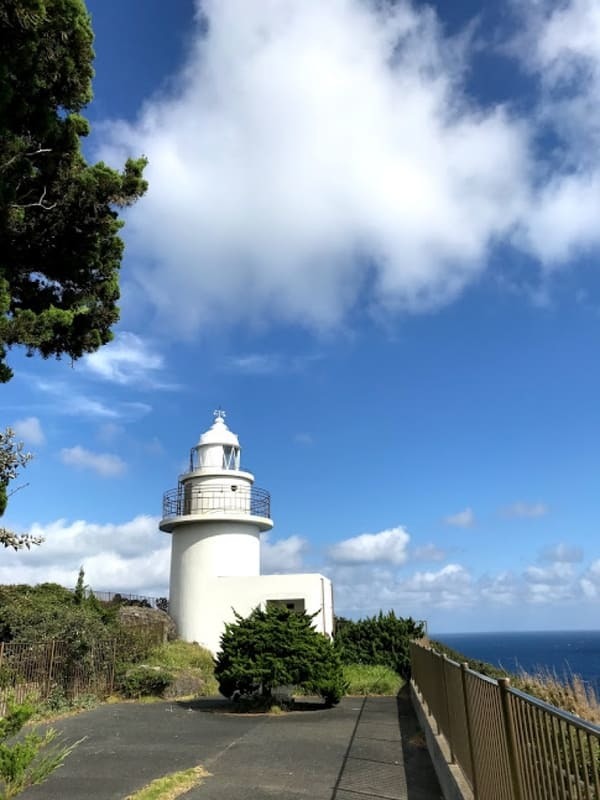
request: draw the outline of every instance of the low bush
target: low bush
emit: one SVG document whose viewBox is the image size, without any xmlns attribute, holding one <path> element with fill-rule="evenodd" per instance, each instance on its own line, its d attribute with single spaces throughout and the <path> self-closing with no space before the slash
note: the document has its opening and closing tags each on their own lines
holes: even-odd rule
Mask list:
<svg viewBox="0 0 600 800">
<path fill-rule="evenodd" d="M 388 667 L 379 665 L 349 664 L 343 666 L 343 675 L 348 686 L 346 694 L 355 695 L 396 695 L 404 684 L 404 680 L 395 672 Z"/>
<path fill-rule="evenodd" d="M 237 614 L 235 623 L 228 624 L 221 638 L 221 648 L 215 664 L 215 676 L 219 684 L 219 690 L 225 697 L 258 695 L 270 699 L 277 688 L 287 686 L 295 686 L 307 692 L 321 695 L 328 706 L 339 702 L 346 689 L 339 655 L 328 638 L 314 629 L 311 616 L 274 605 L 264 610 L 257 608 L 246 619 Z"/>
<path fill-rule="evenodd" d="M 60 745 L 58 732 L 51 728 L 44 731 L 30 730 L 15 740 L 14 738 L 35 713 L 35 707 L 28 703 L 15 704 L 9 703 L 7 711 L 0 721 L 0 797 L 4 800 L 8 800 L 20 794 L 28 787 L 40 784 L 56 769 L 62 764 L 64 760 L 79 742 L 69 745 Z"/>
<path fill-rule="evenodd" d="M 146 665 L 139 665 L 128 669 L 119 681 L 119 690 L 122 695 L 128 698 L 136 699 L 145 696 L 161 696 L 173 679 L 172 673 L 159 667 Z"/>
</svg>

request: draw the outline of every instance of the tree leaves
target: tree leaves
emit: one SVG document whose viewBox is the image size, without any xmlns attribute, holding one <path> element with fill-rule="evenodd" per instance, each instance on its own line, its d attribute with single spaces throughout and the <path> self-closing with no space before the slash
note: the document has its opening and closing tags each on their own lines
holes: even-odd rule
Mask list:
<svg viewBox="0 0 600 800">
<path fill-rule="evenodd" d="M 89 122 L 78 112 L 90 101 L 93 53 L 91 21 L 82 0 L 5 0 L 0 11 L 0 35 L 5 43 L 0 73 L 0 381 L 8 381 L 13 374 L 5 362 L 6 350 L 17 344 L 46 357 L 67 355 L 75 359 L 111 340 L 111 328 L 118 319 L 118 275 L 124 246 L 118 234 L 122 225 L 116 209 L 133 204 L 148 188 L 143 176 L 146 158 L 129 159 L 120 173 L 101 162 L 89 166 L 81 153 L 80 139 L 89 133 Z"/>
</svg>

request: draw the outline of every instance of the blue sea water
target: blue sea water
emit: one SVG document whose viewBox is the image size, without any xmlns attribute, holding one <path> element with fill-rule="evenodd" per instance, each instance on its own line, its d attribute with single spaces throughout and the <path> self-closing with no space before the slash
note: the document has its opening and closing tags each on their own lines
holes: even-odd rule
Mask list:
<svg viewBox="0 0 600 800">
<path fill-rule="evenodd" d="M 431 638 L 436 639 L 471 658 L 482 660 L 501 667 L 510 672 L 515 672 L 523 669 L 531 672 L 543 667 L 555 672 L 560 676 L 567 674 L 577 674 L 592 685 L 597 692 L 600 688 L 600 631 L 557 631 L 547 632 L 476 633 L 431 634 Z"/>
</svg>

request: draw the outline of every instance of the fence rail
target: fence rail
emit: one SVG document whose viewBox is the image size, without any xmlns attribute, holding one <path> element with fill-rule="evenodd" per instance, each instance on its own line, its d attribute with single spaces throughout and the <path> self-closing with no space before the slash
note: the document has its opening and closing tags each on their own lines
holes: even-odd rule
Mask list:
<svg viewBox="0 0 600 800">
<path fill-rule="evenodd" d="M 268 491 L 257 487 L 247 487 L 234 484 L 225 484 L 218 486 L 212 484 L 208 487 L 185 485 L 181 484 L 176 488 L 165 492 L 163 496 L 163 518 L 190 515 L 205 515 L 227 513 L 250 515 L 270 518 L 271 511 L 270 502 L 270 495 Z"/>
<path fill-rule="evenodd" d="M 114 688 L 116 642 L 112 640 L 95 644 L 83 653 L 77 654 L 70 643 L 52 640 L 44 642 L 0 642 L 0 712 L 4 714 L 9 697 L 18 703 L 28 698 L 34 701 L 42 701 L 57 693 L 66 699 L 73 700 L 84 695 L 108 696 Z"/>
<path fill-rule="evenodd" d="M 115 688 L 115 675 L 119 661 L 136 661 L 145 656 L 149 649 L 163 642 L 164 628 L 162 624 L 156 625 L 142 625 L 124 630 L 120 636 L 78 646 L 72 642 L 53 640 L 37 642 L 0 642 L 0 717 L 4 715 L 9 700 L 19 703 L 27 698 L 35 702 L 45 701 L 54 696 L 58 702 L 63 699 L 71 701 L 87 695 L 103 698 L 112 693 Z"/>
<path fill-rule="evenodd" d="M 472 789 L 475 800 L 600 800 L 600 728 L 511 687 L 507 678 L 494 681 L 413 641 L 411 645 L 412 682 L 434 720 L 437 734 L 442 734 L 448 743 L 451 761 L 459 766 Z"/>
</svg>

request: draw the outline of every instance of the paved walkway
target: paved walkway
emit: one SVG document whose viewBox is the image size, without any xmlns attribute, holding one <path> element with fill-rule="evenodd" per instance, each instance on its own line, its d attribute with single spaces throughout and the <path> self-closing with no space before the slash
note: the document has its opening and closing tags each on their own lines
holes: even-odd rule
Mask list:
<svg viewBox="0 0 600 800">
<path fill-rule="evenodd" d="M 407 696 L 396 698 L 344 698 L 337 708 L 326 710 L 319 707 L 277 716 L 254 716 L 223 713 L 226 706 L 218 701 L 200 701 L 190 704 L 174 703 L 106 705 L 55 724 L 69 741 L 87 737 L 56 773 L 44 784 L 21 795 L 26 800 L 121 800 L 159 775 L 201 764 L 211 775 L 185 795 L 186 800 L 364 800 L 439 800 L 442 796 Z"/>
</svg>

